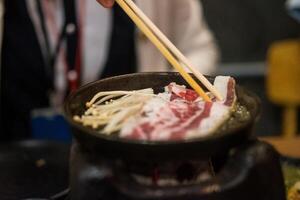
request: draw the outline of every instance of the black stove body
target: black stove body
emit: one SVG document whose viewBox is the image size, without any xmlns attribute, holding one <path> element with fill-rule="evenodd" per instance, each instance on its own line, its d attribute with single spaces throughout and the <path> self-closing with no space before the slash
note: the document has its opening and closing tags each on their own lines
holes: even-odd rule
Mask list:
<svg viewBox="0 0 300 200">
<path fill-rule="evenodd" d="M 132 179 L 127 171 L 118 168 L 124 161 L 118 160 L 109 160 L 101 158 L 101 155 L 96 155 L 90 152 L 84 151 L 75 141 L 72 147 L 71 155 L 70 184 L 70 199 L 73 200 L 169 200 L 267 200 L 285 200 L 285 188 L 278 153 L 268 144 L 255 140 L 251 140 L 237 147 L 224 155 L 214 158 L 212 162 L 216 171 L 213 177 L 200 183 L 183 184 L 168 186 L 147 185 L 136 182 Z M 131 161 L 125 161 L 130 166 Z M 192 170 L 187 167 L 186 171 Z"/>
</svg>

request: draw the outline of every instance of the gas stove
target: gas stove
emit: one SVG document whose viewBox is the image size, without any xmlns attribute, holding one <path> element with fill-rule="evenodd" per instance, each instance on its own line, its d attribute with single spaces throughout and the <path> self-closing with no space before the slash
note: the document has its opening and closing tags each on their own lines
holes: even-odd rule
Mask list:
<svg viewBox="0 0 300 200">
<path fill-rule="evenodd" d="M 246 122 L 239 122 L 237 126 L 225 130 L 221 133 L 195 139 L 179 141 L 138 141 L 121 138 L 116 135 L 109 135 L 101 134 L 97 131 L 81 125 L 74 121 L 74 116 L 82 114 L 86 109 L 83 102 L 87 102 L 99 91 L 114 91 L 123 90 L 130 91 L 145 88 L 153 88 L 156 93 L 171 82 L 184 85 L 188 85 L 178 73 L 143 73 L 131 74 L 100 80 L 83 87 L 67 98 L 64 109 L 66 118 L 71 127 L 74 138 L 70 157 L 70 186 L 69 199 L 74 200 L 116 200 L 120 199 L 125 200 L 223 200 L 281 200 L 285 199 L 285 188 L 278 154 L 272 147 L 267 144 L 251 138 L 253 127 L 258 117 L 260 105 L 258 97 L 237 84 L 236 91 L 239 103 L 247 108 L 251 117 Z M 213 83 L 214 77 L 206 77 Z"/>
<path fill-rule="evenodd" d="M 248 200 L 281 200 L 285 199 L 285 189 L 278 153 L 268 144 L 255 140 L 249 140 L 249 141 L 230 150 L 229 152 L 207 160 L 180 160 L 169 162 L 164 162 L 156 163 L 149 160 L 149 162 L 140 162 L 130 158 L 126 160 L 117 159 L 111 160 L 103 158 L 99 155 L 83 150 L 79 144 L 75 142 L 72 144 L 70 167 L 70 189 L 68 199 L 73 200 L 119 200 L 155 200 L 194 200 L 198 199 L 205 200 L 241 200 L 239 199 Z"/>
</svg>

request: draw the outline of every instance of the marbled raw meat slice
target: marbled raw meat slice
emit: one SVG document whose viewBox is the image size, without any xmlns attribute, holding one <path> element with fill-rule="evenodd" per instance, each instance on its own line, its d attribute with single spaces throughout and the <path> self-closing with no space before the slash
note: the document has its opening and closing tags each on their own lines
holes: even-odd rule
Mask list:
<svg viewBox="0 0 300 200">
<path fill-rule="evenodd" d="M 181 140 L 202 137 L 212 133 L 229 118 L 236 100 L 235 87 L 235 82 L 233 78 L 225 76 L 217 76 L 214 82 L 215 87 L 219 90 L 224 98 L 224 101 L 203 102 L 193 90 L 187 89 L 183 86 L 179 86 L 174 83 L 169 84 L 166 88 L 166 92 L 160 94 L 156 97 L 153 98 L 144 106 L 141 114 L 130 119 L 122 129 L 119 136 L 126 138 L 140 140 L 158 141 L 175 140 Z"/>
</svg>

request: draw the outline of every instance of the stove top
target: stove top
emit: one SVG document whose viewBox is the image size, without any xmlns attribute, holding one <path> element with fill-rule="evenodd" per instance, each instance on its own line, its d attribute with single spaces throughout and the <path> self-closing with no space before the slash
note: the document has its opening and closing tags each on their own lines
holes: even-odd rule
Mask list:
<svg viewBox="0 0 300 200">
<path fill-rule="evenodd" d="M 281 200 L 285 199 L 285 190 L 279 156 L 275 150 L 269 144 L 254 140 L 241 145 L 236 148 L 231 150 L 228 154 L 206 160 L 180 160 L 169 162 L 168 161 L 159 163 L 135 161 L 134 158 L 127 160 L 108 160 L 101 157 L 101 155 L 97 155 L 83 151 L 75 141 L 71 148 L 69 174 L 69 189 L 51 197 L 51 200 L 137 200 L 143 199 L 144 200 L 193 200 L 197 199 L 206 200 L 241 200 L 239 199 L 248 200 Z M 44 197 L 48 194 L 55 193 L 50 191 L 51 187 L 34 193 L 30 193 L 28 188 L 33 187 L 40 188 L 44 185 L 40 179 L 36 179 L 40 171 L 49 169 L 51 162 L 57 163 L 62 163 L 68 160 L 67 147 L 62 148 L 65 150 L 59 150 L 57 145 L 55 147 L 42 144 L 46 147 L 41 148 L 40 143 L 22 143 L 16 150 L 16 155 L 20 155 L 16 161 L 29 160 L 25 163 L 33 163 L 37 174 L 26 174 L 26 178 L 32 176 L 31 181 L 40 180 L 41 184 L 37 185 L 27 186 L 19 191 L 25 191 L 27 195 L 19 194 L 16 198 L 16 194 L 3 196 L 2 195 L 11 191 L 10 182 L 4 181 L 0 189 L 1 199 L 25 199 L 31 197 Z M 66 164 L 63 164 L 65 170 L 54 170 L 50 173 L 46 173 L 47 180 L 43 181 L 49 183 L 56 182 L 56 192 L 59 187 L 62 189 L 67 186 L 66 179 L 67 175 Z M 54 159 L 56 151 L 65 152 L 59 159 Z M 32 154 L 33 149 L 46 149 L 48 152 L 46 158 L 42 151 L 35 151 Z M 9 175 L 2 173 L 1 178 L 5 177 Z M 56 177 L 61 177 L 63 181 L 58 181 Z M 9 165 L 1 165 L 0 169 Z M 22 165 L 25 171 L 27 169 L 25 165 Z M 15 169 L 11 167 L 11 172 Z M 18 183 L 22 183 L 15 178 Z M 16 156 L 8 156 L 12 158 Z M 61 158 L 65 158 L 63 162 Z M 47 194 L 43 193 L 47 190 Z"/>
<path fill-rule="evenodd" d="M 95 155 L 82 151 L 80 147 L 77 143 L 73 144 L 71 152 L 70 179 L 70 190 L 68 198 L 72 200 L 81 200 L 85 199 L 94 200 L 118 199 L 127 200 L 151 199 L 176 200 L 193 200 L 197 199 L 208 200 L 221 200 L 225 199 L 238 200 L 254 200 L 281 200 L 285 199 L 285 188 L 278 154 L 269 144 L 254 140 L 239 146 L 238 148 L 232 149 L 228 155 L 210 160 L 192 161 L 180 161 L 173 163 L 157 163 L 150 166 L 149 163 L 133 163 L 132 161 L 116 160 L 110 161 L 100 157 L 102 155 Z"/>
</svg>

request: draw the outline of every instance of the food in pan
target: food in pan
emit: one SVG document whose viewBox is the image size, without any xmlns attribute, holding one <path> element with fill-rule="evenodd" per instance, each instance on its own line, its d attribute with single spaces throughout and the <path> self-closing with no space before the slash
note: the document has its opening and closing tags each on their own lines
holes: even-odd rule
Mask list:
<svg viewBox="0 0 300 200">
<path fill-rule="evenodd" d="M 135 91 L 116 91 L 100 92 L 93 97 L 87 104 L 87 111 L 81 116 L 74 116 L 74 120 L 80 123 L 98 130 L 100 134 L 117 134 L 122 138 L 138 140 L 156 141 L 183 140 L 202 137 L 216 133 L 229 126 L 234 126 L 234 123 L 250 119 L 250 115 L 246 108 L 240 105 L 237 101 L 235 82 L 233 78 L 226 76 L 219 76 L 215 78 L 214 85 L 218 91 L 222 94 L 223 100 L 219 101 L 210 93 L 207 94 L 212 98 L 212 102 L 206 102 L 194 91 L 176 83 L 171 83 L 164 88 L 164 92 L 155 94 L 153 89 L 149 88 Z"/>
</svg>

